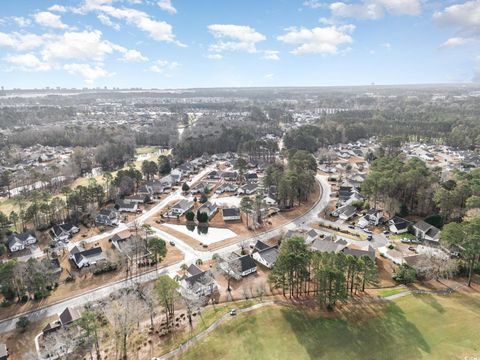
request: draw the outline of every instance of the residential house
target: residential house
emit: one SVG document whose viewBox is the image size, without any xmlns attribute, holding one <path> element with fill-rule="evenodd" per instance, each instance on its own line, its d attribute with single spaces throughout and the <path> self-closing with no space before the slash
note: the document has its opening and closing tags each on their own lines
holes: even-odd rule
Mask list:
<svg viewBox="0 0 480 360">
<path fill-rule="evenodd" d="M 226 171 L 221 174 L 223 175 L 221 175 L 224 180 L 228 182 L 232 182 L 237 181 L 238 177 L 238 173 L 235 171 Z"/>
<path fill-rule="evenodd" d="M 217 188 L 215 192 L 217 194 L 222 194 L 226 192 L 233 192 L 237 191 L 238 188 L 239 187 L 234 184 L 230 183 L 224 183 Z"/>
<path fill-rule="evenodd" d="M 203 271 L 196 266 L 192 264 L 187 270 L 187 275 L 182 278 L 180 282 L 181 292 L 185 295 L 190 298 L 198 298 L 207 297 L 213 294 L 218 290 L 218 286 L 213 277 L 210 271 Z"/>
<path fill-rule="evenodd" d="M 201 182 L 199 183 L 190 189 L 191 194 L 196 195 L 194 194 L 199 194 L 208 193 L 210 190 L 211 192 L 211 186 L 209 183 L 203 182 Z"/>
<path fill-rule="evenodd" d="M 80 229 L 72 223 L 66 223 L 58 225 L 54 225 L 51 230 L 51 234 L 54 240 L 57 241 L 67 242 L 73 235 L 73 234 L 77 233 L 81 230 Z"/>
<path fill-rule="evenodd" d="M 440 239 L 441 230 L 434 226 L 425 222 L 425 221 L 421 220 L 419 221 L 413 225 L 413 228 L 418 239 L 421 239 L 429 242 L 437 245 Z"/>
<path fill-rule="evenodd" d="M 218 210 L 218 208 L 216 204 L 209 201 L 208 201 L 203 204 L 202 204 L 198 210 L 201 213 L 205 213 L 208 215 L 208 219 L 210 220 L 214 217 Z"/>
<path fill-rule="evenodd" d="M 112 244 L 119 252 L 125 256 L 130 259 L 134 257 L 138 261 L 146 257 L 150 256 L 150 252 L 147 247 L 145 239 L 138 235 L 130 234 L 120 233 L 114 235 L 111 239 Z"/>
<path fill-rule="evenodd" d="M 149 195 L 135 194 L 137 195 L 132 195 L 125 197 L 124 201 L 127 202 L 141 204 L 147 203 L 151 202 L 151 199 Z"/>
<path fill-rule="evenodd" d="M 257 271 L 257 267 L 256 263 L 250 255 L 244 255 L 242 256 L 236 257 L 228 261 L 228 266 L 226 272 L 232 273 L 233 272 L 242 277 L 246 276 Z"/>
<path fill-rule="evenodd" d="M 145 185 L 152 190 L 151 191 L 151 192 L 153 196 L 157 196 L 163 193 L 164 192 L 164 188 L 162 182 L 159 180 L 152 180 Z"/>
<path fill-rule="evenodd" d="M 77 309 L 68 307 L 59 315 L 59 320 L 62 326 L 65 326 L 70 324 L 76 321 L 81 318 L 81 314 Z"/>
<path fill-rule="evenodd" d="M 133 213 L 137 212 L 138 208 L 138 203 L 136 202 L 132 202 L 120 199 L 118 199 L 115 204 L 115 208 L 120 212 L 128 212 Z"/>
<path fill-rule="evenodd" d="M 250 183 L 257 183 L 259 179 L 257 173 L 255 172 L 249 172 L 244 175 L 246 181 Z"/>
<path fill-rule="evenodd" d="M 375 262 L 375 250 L 369 243 L 366 247 L 362 248 L 358 248 L 351 246 L 352 245 L 346 247 L 342 250 L 345 254 L 350 255 L 357 257 L 367 256 L 368 257 L 374 262 Z"/>
<path fill-rule="evenodd" d="M 86 250 L 79 246 L 75 246 L 70 252 L 70 257 L 76 265 L 79 270 L 84 267 L 88 267 L 88 266 L 97 264 L 99 262 L 106 260 L 101 247 L 94 247 L 90 249 Z"/>
<path fill-rule="evenodd" d="M 224 221 L 237 221 L 241 220 L 241 213 L 239 208 L 223 208 L 222 211 L 222 216 Z"/>
<path fill-rule="evenodd" d="M 399 234 L 406 233 L 411 223 L 409 221 L 397 216 L 394 216 L 393 218 L 388 221 L 389 229 L 392 233 Z"/>
<path fill-rule="evenodd" d="M 237 192 L 240 195 L 250 195 L 254 194 L 257 190 L 258 186 L 256 184 L 252 183 L 247 183 L 238 189 Z"/>
<path fill-rule="evenodd" d="M 37 242 L 36 236 L 34 231 L 27 231 L 20 234 L 16 233 L 12 233 L 8 238 L 8 240 L 7 245 L 11 252 L 14 252 L 19 251 L 25 249 L 25 247 L 33 244 Z"/>
<path fill-rule="evenodd" d="M 383 218 L 383 211 L 375 209 L 369 209 L 365 214 L 364 216 L 360 218 L 357 224 L 360 228 L 364 228 L 370 226 L 376 226 L 380 223 Z"/>
<path fill-rule="evenodd" d="M 194 202 L 186 199 L 182 199 L 174 205 L 172 207 L 169 211 L 168 214 L 170 216 L 181 216 L 185 213 L 190 210 L 194 208 Z"/>
<path fill-rule="evenodd" d="M 310 246 L 311 251 L 317 252 L 336 253 L 343 251 L 348 244 L 345 240 L 341 239 L 334 241 L 332 237 L 329 236 L 324 238 L 318 238 L 313 241 Z"/>
<path fill-rule="evenodd" d="M 257 244 L 255 246 L 255 250 L 252 255 L 252 258 L 259 263 L 270 269 L 273 268 L 278 257 L 279 251 L 277 246 L 269 246 L 264 243 L 258 240 L 257 243 L 261 243 L 261 245 Z"/>
<path fill-rule="evenodd" d="M 222 175 L 222 172 L 216 170 L 212 170 L 214 171 L 209 172 L 207 176 L 209 179 L 216 180 L 220 179 Z"/>
<path fill-rule="evenodd" d="M 95 217 L 95 222 L 100 225 L 115 226 L 119 225 L 119 215 L 117 211 L 113 208 L 105 208 L 100 211 L 100 213 Z"/>
<path fill-rule="evenodd" d="M 341 219 L 346 221 L 350 219 L 356 214 L 357 210 L 358 209 L 354 206 L 350 205 L 346 205 L 339 208 L 332 212 L 332 216 L 338 217 Z"/>
</svg>

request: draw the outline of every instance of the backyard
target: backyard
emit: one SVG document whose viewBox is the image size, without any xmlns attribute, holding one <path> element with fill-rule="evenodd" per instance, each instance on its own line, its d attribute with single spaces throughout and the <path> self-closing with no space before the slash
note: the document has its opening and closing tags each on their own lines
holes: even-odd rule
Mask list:
<svg viewBox="0 0 480 360">
<path fill-rule="evenodd" d="M 455 359 L 474 358 L 480 356 L 480 339 L 478 335 L 478 324 L 480 320 L 480 296 L 476 293 L 463 293 L 446 297 L 427 295 L 414 296 L 409 295 L 391 302 L 356 304 L 343 309 L 336 314 L 321 314 L 306 309 L 278 306 L 263 308 L 247 315 L 243 314 L 223 325 L 186 352 L 181 358 L 188 359 L 327 359 L 386 359 L 394 355 L 398 359 Z"/>
</svg>

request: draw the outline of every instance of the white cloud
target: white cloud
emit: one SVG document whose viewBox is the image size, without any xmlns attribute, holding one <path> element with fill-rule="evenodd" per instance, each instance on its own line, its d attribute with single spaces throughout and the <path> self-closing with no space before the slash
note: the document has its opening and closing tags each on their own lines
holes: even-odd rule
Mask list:
<svg viewBox="0 0 480 360">
<path fill-rule="evenodd" d="M 20 33 L 16 32 L 10 33 L 4 33 L 0 32 L 0 46 L 10 47 L 16 50 L 20 51 L 31 50 L 36 48 L 40 48 L 44 44 L 45 40 L 51 37 L 51 36 L 47 34 L 43 35 L 38 35 L 30 33 Z"/>
<path fill-rule="evenodd" d="M 472 1 L 466 1 L 465 3 L 448 6 L 442 11 L 438 11 L 434 13 L 433 17 L 439 24 L 458 28 L 460 30 L 480 32 L 480 0 L 474 0 Z"/>
<path fill-rule="evenodd" d="M 157 4 L 161 9 L 170 13 L 177 13 L 177 12 L 176 8 L 172 5 L 171 0 L 159 0 Z"/>
<path fill-rule="evenodd" d="M 106 55 L 113 53 L 115 51 L 125 51 L 125 49 L 108 41 L 102 39 L 102 33 L 98 30 L 93 31 L 73 32 L 65 32 L 64 34 L 46 42 L 41 52 L 43 57 L 44 61 L 53 62 L 61 60 L 75 59 L 76 60 L 87 60 L 102 61 Z"/>
<path fill-rule="evenodd" d="M 31 24 L 31 20 L 27 18 L 23 17 L 12 17 L 12 19 L 16 24 L 17 26 L 22 27 L 26 27 L 30 25 Z"/>
<path fill-rule="evenodd" d="M 216 53 L 218 54 L 208 54 L 207 57 L 208 59 L 215 60 L 219 60 L 223 59 L 223 55 Z"/>
<path fill-rule="evenodd" d="M 213 52 L 234 51 L 244 51 L 249 53 L 253 53 L 257 52 L 256 45 L 257 43 L 266 40 L 265 36 L 249 26 L 244 26 L 228 24 L 213 24 L 208 26 L 210 33 L 217 39 L 216 43 L 211 45 L 209 49 Z"/>
<path fill-rule="evenodd" d="M 124 54 L 122 58 L 123 61 L 128 62 L 141 62 L 148 61 L 148 58 L 142 55 L 141 52 L 140 52 L 136 50 L 127 50 Z"/>
<path fill-rule="evenodd" d="M 34 19 L 36 23 L 42 26 L 47 27 L 58 29 L 65 29 L 69 27 L 61 21 L 61 17 L 58 15 L 46 11 L 44 12 L 39 12 L 34 15 Z"/>
<path fill-rule="evenodd" d="M 313 9 L 317 9 L 326 7 L 327 5 L 324 3 L 318 0 L 307 0 L 303 2 L 303 6 L 308 7 Z"/>
<path fill-rule="evenodd" d="M 450 48 L 465 45 L 472 41 L 471 40 L 471 39 L 460 37 L 453 37 L 448 39 L 439 47 L 444 48 Z"/>
<path fill-rule="evenodd" d="M 263 54 L 262 58 L 266 60 L 280 60 L 279 53 L 279 51 L 271 50 L 265 50 L 263 53 Z"/>
<path fill-rule="evenodd" d="M 62 68 L 71 74 L 78 75 L 82 76 L 84 78 L 87 85 L 92 85 L 96 79 L 113 75 L 108 73 L 103 67 L 99 65 L 93 66 L 86 64 L 72 63 L 74 64 L 65 64 Z"/>
<path fill-rule="evenodd" d="M 333 3 L 329 6 L 333 16 L 340 17 L 362 19 L 375 20 L 384 17 L 386 13 L 399 16 L 404 15 L 408 15 L 412 16 L 421 14 L 421 0 L 363 0 L 361 3 L 349 4 L 342 2 L 337 2 Z"/>
<path fill-rule="evenodd" d="M 179 63 L 175 62 L 170 62 L 166 60 L 157 60 L 152 66 L 148 68 L 149 71 L 162 74 L 169 75 L 171 71 L 175 70 L 179 65 Z"/>
<path fill-rule="evenodd" d="M 268 80 L 269 80 L 273 79 L 275 74 L 271 73 L 267 74 L 263 77 Z"/>
<path fill-rule="evenodd" d="M 9 55 L 3 58 L 4 61 L 12 65 L 17 69 L 25 71 L 47 71 L 51 69 L 51 66 L 47 63 L 43 62 L 38 58 L 34 55 L 30 53 L 25 54 L 15 55 Z"/>
<path fill-rule="evenodd" d="M 380 45 L 380 46 L 386 49 L 391 49 L 392 47 L 391 43 L 387 42 L 383 43 Z"/>
<path fill-rule="evenodd" d="M 112 22 L 112 20 L 107 16 L 103 14 L 96 15 L 98 19 L 103 25 L 111 27 L 116 30 L 120 30 L 120 25 L 116 23 Z"/>
<path fill-rule="evenodd" d="M 62 13 L 67 11 L 67 9 L 66 7 L 61 5 L 56 4 L 54 5 L 49 7 L 48 10 L 52 12 L 60 12 Z"/>
<path fill-rule="evenodd" d="M 150 15 L 142 11 L 130 8 L 117 8 L 110 5 L 114 0 L 86 0 L 84 4 L 79 8 L 76 11 L 80 13 L 85 13 L 93 11 L 102 13 L 112 18 L 125 21 L 127 23 L 135 26 L 142 31 L 146 32 L 154 39 L 158 41 L 173 42 L 180 46 L 184 47 L 185 45 L 175 39 L 172 26 L 164 21 L 159 21 L 152 19 Z"/>
<path fill-rule="evenodd" d="M 355 25 L 351 25 L 323 27 L 317 27 L 312 29 L 300 28 L 288 28 L 286 34 L 278 37 L 278 40 L 288 44 L 300 45 L 291 52 L 291 53 L 296 55 L 313 54 L 337 54 L 341 45 L 349 44 L 354 41 L 350 35 L 355 29 Z"/>
</svg>

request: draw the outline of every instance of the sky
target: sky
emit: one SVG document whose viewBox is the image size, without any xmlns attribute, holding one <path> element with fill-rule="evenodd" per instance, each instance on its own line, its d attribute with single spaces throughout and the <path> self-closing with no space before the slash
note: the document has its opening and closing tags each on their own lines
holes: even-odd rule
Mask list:
<svg viewBox="0 0 480 360">
<path fill-rule="evenodd" d="M 386 84 L 464 83 L 480 81 L 480 0 L 459 1 L 449 0 L 345 0 L 333 1 L 311 0 L 62 0 L 2 0 L 0 16 L 0 85 L 6 88 L 82 87 L 163 88 L 275 86 L 314 86 Z"/>
</svg>

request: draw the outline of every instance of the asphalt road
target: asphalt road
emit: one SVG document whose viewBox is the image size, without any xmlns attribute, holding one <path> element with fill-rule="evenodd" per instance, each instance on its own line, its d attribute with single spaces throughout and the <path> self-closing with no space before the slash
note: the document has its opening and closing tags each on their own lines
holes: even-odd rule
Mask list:
<svg viewBox="0 0 480 360">
<path fill-rule="evenodd" d="M 181 240 L 171 235 L 156 229 L 158 235 L 163 237 L 166 241 L 174 241 L 178 249 L 182 251 L 185 256 L 184 260 L 170 266 L 156 270 L 137 276 L 132 279 L 122 280 L 99 287 L 68 299 L 63 300 L 50 304 L 38 309 L 16 315 L 0 321 L 0 333 L 6 332 L 15 329 L 15 325 L 19 317 L 25 315 L 32 322 L 38 321 L 50 316 L 58 314 L 63 311 L 66 307 L 74 307 L 83 305 L 106 298 L 110 294 L 116 291 L 133 285 L 139 283 L 147 282 L 155 279 L 162 275 L 167 274 L 173 276 L 179 271 L 181 264 L 185 263 L 188 265 L 193 263 L 198 259 L 206 260 L 211 259 L 213 252 L 209 251 L 201 252 L 195 250 Z M 318 221 L 318 215 L 324 210 L 328 203 L 330 198 L 330 187 L 325 176 L 316 175 L 316 178 L 320 185 L 322 190 L 320 199 L 311 209 L 301 216 L 286 224 L 275 229 L 252 236 L 250 239 L 239 241 L 236 243 L 215 251 L 220 254 L 228 253 L 238 249 L 238 244 L 245 241 L 253 241 L 260 240 L 264 241 L 276 236 L 281 235 L 287 231 L 303 227 L 314 221 Z M 141 223 L 150 217 L 154 215 L 170 202 L 177 198 L 181 197 L 180 189 L 171 194 L 154 207 L 136 219 Z M 85 240 L 88 242 L 94 242 L 113 235 L 127 228 L 133 223 L 121 225 L 107 233 L 100 234 Z M 195 183 L 213 168 L 208 167 L 194 177 L 190 183 Z"/>
</svg>

